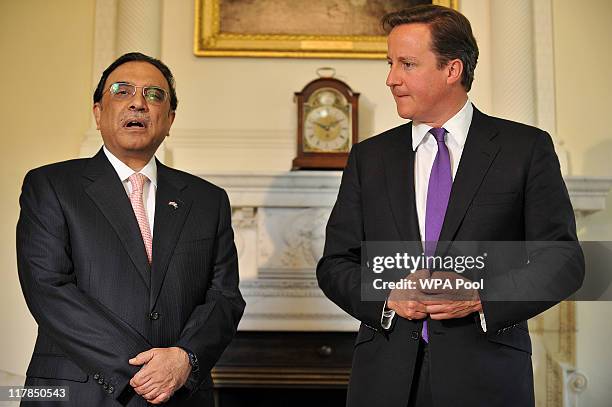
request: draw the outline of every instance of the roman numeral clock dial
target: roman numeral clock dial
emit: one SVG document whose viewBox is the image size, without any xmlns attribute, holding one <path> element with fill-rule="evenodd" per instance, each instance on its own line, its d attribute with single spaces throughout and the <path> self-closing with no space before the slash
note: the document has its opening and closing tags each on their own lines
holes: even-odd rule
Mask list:
<svg viewBox="0 0 612 407">
<path fill-rule="evenodd" d="M 357 127 L 358 121 L 357 114 L 359 93 L 354 93 L 347 84 L 329 76 L 310 81 L 301 91 L 295 93 L 298 107 L 298 131 L 297 156 L 293 161 L 293 170 L 313 169 L 324 170 L 341 170 L 345 167 L 349 152 L 353 144 L 357 142 Z M 324 70 L 332 70 L 328 68 L 321 68 L 318 73 Z"/>
</svg>

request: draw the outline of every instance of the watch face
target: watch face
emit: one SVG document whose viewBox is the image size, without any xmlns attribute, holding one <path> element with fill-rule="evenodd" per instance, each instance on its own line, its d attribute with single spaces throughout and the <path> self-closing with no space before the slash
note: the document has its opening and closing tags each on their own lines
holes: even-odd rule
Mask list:
<svg viewBox="0 0 612 407">
<path fill-rule="evenodd" d="M 323 88 L 312 94 L 308 100 L 304 105 L 303 146 L 303 151 L 308 152 L 348 152 L 350 148 L 351 136 L 351 127 L 350 112 L 351 106 L 342 94 L 331 88 Z"/>
</svg>

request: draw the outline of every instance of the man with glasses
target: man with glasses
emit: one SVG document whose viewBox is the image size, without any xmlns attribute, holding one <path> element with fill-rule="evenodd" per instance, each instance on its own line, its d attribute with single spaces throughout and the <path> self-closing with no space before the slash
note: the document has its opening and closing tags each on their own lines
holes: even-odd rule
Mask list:
<svg viewBox="0 0 612 407">
<path fill-rule="evenodd" d="M 170 130 L 178 106 L 173 77 L 167 66 L 158 60 L 139 53 L 129 53 L 118 58 L 103 73 L 94 95 L 93 112 L 104 142 L 103 148 L 93 157 L 48 165 L 31 171 L 26 175 L 20 200 L 21 211 L 17 229 L 17 252 L 19 276 L 26 302 L 39 327 L 35 348 L 27 373 L 26 386 L 67 386 L 70 401 L 61 405 L 134 406 L 165 403 L 183 406 L 213 406 L 210 370 L 233 337 L 245 305 L 238 288 L 238 269 L 228 197 L 223 190 L 199 178 L 165 166 L 155 159 L 154 154 Z"/>
</svg>

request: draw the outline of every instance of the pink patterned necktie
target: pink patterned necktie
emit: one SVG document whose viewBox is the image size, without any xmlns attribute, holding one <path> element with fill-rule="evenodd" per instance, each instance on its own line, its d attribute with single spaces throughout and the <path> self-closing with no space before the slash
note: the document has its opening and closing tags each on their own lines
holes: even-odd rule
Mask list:
<svg viewBox="0 0 612 407">
<path fill-rule="evenodd" d="M 152 263 L 152 238 L 149 223 L 143 201 L 143 187 L 147 177 L 140 173 L 134 173 L 128 178 L 132 187 L 132 191 L 129 196 L 130 201 L 132 206 L 140 229 L 149 263 Z"/>
</svg>

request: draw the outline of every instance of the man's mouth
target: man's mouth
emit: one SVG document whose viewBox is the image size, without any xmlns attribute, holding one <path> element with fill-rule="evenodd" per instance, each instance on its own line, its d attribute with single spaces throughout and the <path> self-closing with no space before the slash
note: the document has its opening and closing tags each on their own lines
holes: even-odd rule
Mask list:
<svg viewBox="0 0 612 407">
<path fill-rule="evenodd" d="M 128 128 L 146 128 L 147 124 L 145 120 L 137 119 L 126 120 L 123 127 Z"/>
</svg>

